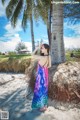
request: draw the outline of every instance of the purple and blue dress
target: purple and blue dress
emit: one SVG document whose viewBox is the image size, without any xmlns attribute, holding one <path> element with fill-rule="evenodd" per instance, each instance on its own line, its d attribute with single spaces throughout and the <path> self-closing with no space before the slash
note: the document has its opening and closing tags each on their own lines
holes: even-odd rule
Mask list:
<svg viewBox="0 0 80 120">
<path fill-rule="evenodd" d="M 41 66 L 38 61 L 37 73 L 35 83 L 34 94 L 31 107 L 33 108 L 31 109 L 36 109 L 44 107 L 46 105 L 48 105 L 48 68 L 44 66 Z"/>
</svg>

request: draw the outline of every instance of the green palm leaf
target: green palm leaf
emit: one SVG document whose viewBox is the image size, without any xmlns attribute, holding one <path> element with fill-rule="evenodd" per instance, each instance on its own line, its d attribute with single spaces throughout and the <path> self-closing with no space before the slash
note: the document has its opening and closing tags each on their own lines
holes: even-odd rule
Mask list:
<svg viewBox="0 0 80 120">
<path fill-rule="evenodd" d="M 3 6 L 6 0 L 2 0 L 2 1 Z"/>
<path fill-rule="evenodd" d="M 14 11 L 16 6 L 17 6 L 19 0 L 10 0 L 10 1 L 6 8 L 6 14 L 8 19 L 12 17 Z"/>
<path fill-rule="evenodd" d="M 27 8 L 25 11 L 24 9 L 22 21 L 22 26 L 25 32 L 27 26 L 25 25 L 27 25 L 28 17 Z"/>
<path fill-rule="evenodd" d="M 16 25 L 16 23 L 20 14 L 21 14 L 21 11 L 23 7 L 23 0 L 19 0 L 18 4 L 17 5 L 11 18 L 11 22 L 13 27 L 17 26 Z"/>
</svg>

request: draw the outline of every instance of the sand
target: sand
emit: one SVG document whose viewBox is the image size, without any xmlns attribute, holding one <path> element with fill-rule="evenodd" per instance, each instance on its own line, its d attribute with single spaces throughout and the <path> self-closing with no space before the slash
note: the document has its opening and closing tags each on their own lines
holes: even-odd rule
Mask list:
<svg viewBox="0 0 80 120">
<path fill-rule="evenodd" d="M 33 111 L 31 108 L 31 104 L 33 95 L 33 93 L 29 95 L 31 96 L 26 97 L 28 93 L 28 81 L 25 75 L 26 74 L 20 74 L 22 73 L 17 74 L 13 73 L 0 73 L 0 118 L 1 116 L 1 112 L 4 111 L 8 111 L 9 113 L 9 120 L 80 120 L 80 106 L 79 102 L 78 105 L 69 103 L 63 104 L 59 102 L 55 101 L 53 101 L 49 100 L 49 103 L 48 108 L 44 113 L 37 110 Z"/>
</svg>

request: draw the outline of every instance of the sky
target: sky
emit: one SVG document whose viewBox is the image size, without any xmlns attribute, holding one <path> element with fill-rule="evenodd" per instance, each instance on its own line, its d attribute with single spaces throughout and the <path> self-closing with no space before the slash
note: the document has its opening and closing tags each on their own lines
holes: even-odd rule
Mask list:
<svg viewBox="0 0 80 120">
<path fill-rule="evenodd" d="M 16 28 L 14 28 L 12 27 L 10 22 L 7 18 L 5 12 L 6 3 L 4 7 L 1 3 L 1 0 L 0 3 L 0 52 L 4 52 L 13 51 L 15 50 L 17 44 L 22 41 L 23 42 L 24 42 L 27 47 L 29 51 L 32 51 L 31 36 L 30 28 L 30 24 L 28 21 L 28 25 L 25 32 L 24 31 L 21 26 L 21 19 L 18 20 Z M 67 21 L 64 21 L 64 41 L 65 49 L 71 48 L 70 49 L 76 48 L 80 48 L 80 23 L 78 22 L 75 24 L 68 23 Z M 40 19 L 39 18 L 38 23 L 34 21 L 34 36 L 36 44 L 38 40 L 39 42 L 42 39 L 44 43 L 48 43 L 47 30 L 46 26 L 42 20 Z"/>
</svg>

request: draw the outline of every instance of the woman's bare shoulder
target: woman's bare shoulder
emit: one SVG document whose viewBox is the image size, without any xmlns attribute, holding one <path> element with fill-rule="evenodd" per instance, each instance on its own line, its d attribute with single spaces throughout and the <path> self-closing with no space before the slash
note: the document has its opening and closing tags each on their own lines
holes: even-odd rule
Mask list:
<svg viewBox="0 0 80 120">
<path fill-rule="evenodd" d="M 38 60 L 42 59 L 42 56 L 40 55 L 33 55 L 31 56 L 35 59 L 39 59 Z"/>
</svg>

